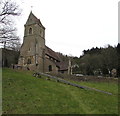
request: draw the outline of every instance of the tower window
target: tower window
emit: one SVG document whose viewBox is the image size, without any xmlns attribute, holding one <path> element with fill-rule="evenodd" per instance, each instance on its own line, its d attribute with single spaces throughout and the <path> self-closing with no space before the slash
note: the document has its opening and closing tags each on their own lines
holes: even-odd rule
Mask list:
<svg viewBox="0 0 120 116">
<path fill-rule="evenodd" d="M 52 65 L 49 65 L 48 69 L 49 67 L 49 72 L 52 71 Z"/>
<path fill-rule="evenodd" d="M 27 64 L 31 64 L 31 59 L 28 59 L 27 62 Z"/>
<path fill-rule="evenodd" d="M 29 48 L 28 51 L 31 51 L 31 48 Z"/>
<path fill-rule="evenodd" d="M 29 34 L 32 34 L 32 28 L 29 29 Z"/>
<path fill-rule="evenodd" d="M 42 32 L 42 30 L 40 30 L 40 35 Z"/>
</svg>

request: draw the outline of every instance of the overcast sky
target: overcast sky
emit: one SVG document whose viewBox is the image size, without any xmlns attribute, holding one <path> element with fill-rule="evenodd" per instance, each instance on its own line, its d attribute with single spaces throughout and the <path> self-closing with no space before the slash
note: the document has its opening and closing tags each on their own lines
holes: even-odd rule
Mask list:
<svg viewBox="0 0 120 116">
<path fill-rule="evenodd" d="M 104 47 L 108 44 L 113 45 L 111 46 L 117 45 L 118 41 L 118 1 L 120 0 L 13 0 L 15 1 L 19 4 L 21 9 L 22 9 L 22 14 L 19 18 L 16 23 L 18 31 L 18 35 L 21 37 L 21 41 L 23 40 L 24 30 L 24 25 L 29 15 L 31 10 L 32 10 L 33 14 L 39 18 L 46 29 L 45 32 L 46 45 L 55 51 L 58 52 L 69 55 L 78 56 L 82 55 L 82 51 L 85 50 L 89 49 L 93 47 Z"/>
</svg>

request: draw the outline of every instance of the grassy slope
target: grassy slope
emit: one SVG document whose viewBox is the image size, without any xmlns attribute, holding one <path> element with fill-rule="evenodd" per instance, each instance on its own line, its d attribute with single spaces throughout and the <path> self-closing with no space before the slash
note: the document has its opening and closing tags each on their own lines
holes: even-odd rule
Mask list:
<svg viewBox="0 0 120 116">
<path fill-rule="evenodd" d="M 15 71 L 11 69 L 3 69 L 3 113 L 14 114 L 27 114 L 25 113 L 34 114 L 116 114 L 118 109 L 117 107 L 118 105 L 117 96 L 112 96 L 97 92 L 81 89 L 67 85 L 64 84 L 46 80 L 42 77 L 41 79 L 32 77 L 32 73 L 25 71 Z M 102 86 L 98 84 L 94 85 L 99 89 L 103 87 Z M 111 92 L 117 92 L 114 90 L 110 89 Z M 114 87 L 115 85 L 117 90 L 117 85 L 114 84 Z M 112 84 L 111 87 L 113 86 Z"/>
<path fill-rule="evenodd" d="M 82 82 L 79 82 L 71 80 L 68 80 L 74 83 L 78 84 L 89 87 L 98 89 L 104 91 L 112 93 L 113 95 L 117 95 L 118 93 L 118 83 L 112 82 L 87 82 L 89 81 L 85 82 L 86 81 Z"/>
</svg>

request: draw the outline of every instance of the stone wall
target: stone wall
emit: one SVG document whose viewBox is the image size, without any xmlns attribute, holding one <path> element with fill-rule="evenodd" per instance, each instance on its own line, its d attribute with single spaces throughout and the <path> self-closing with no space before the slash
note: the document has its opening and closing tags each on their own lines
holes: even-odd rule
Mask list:
<svg viewBox="0 0 120 116">
<path fill-rule="evenodd" d="M 45 58 L 45 68 L 44 66 L 45 72 L 56 73 L 58 73 L 58 66 L 57 68 L 54 62 L 54 61 L 51 60 L 47 58 Z"/>
</svg>

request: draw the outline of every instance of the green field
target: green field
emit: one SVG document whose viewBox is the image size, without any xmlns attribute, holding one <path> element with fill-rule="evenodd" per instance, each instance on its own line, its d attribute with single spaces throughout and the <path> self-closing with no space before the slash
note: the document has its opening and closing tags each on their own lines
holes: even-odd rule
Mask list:
<svg viewBox="0 0 120 116">
<path fill-rule="evenodd" d="M 2 110 L 4 114 L 118 114 L 118 98 L 117 93 L 118 95 L 118 90 L 117 83 L 101 83 L 81 82 L 75 82 L 84 85 L 113 93 L 115 95 L 109 95 L 102 93 L 94 91 L 81 89 L 76 87 L 49 80 L 46 80 L 45 77 L 41 78 L 36 78 L 32 76 L 32 72 L 16 70 L 9 69 L 5 68 L 4 70 L 3 68 L 2 88 L 3 92 L 2 93 Z"/>
</svg>

